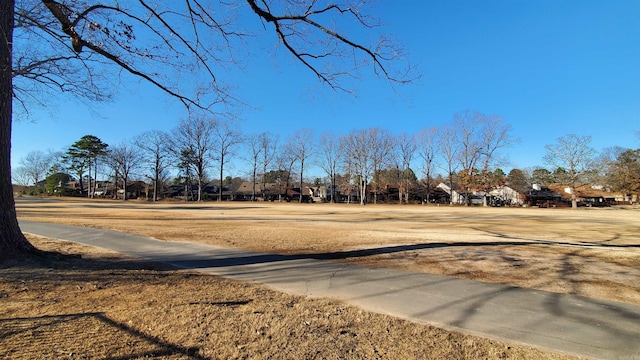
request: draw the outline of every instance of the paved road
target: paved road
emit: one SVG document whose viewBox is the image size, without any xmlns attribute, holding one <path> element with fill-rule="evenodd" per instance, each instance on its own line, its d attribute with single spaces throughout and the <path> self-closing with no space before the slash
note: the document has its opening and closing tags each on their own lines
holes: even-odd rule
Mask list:
<svg viewBox="0 0 640 360">
<path fill-rule="evenodd" d="M 622 303 L 479 282 L 442 276 L 385 269 L 376 269 L 291 256 L 285 256 L 190 243 L 160 241 L 149 238 L 111 231 L 27 221 L 19 221 L 24 232 L 91 245 L 177 266 L 236 279 L 261 283 L 285 292 L 309 296 L 338 298 L 366 309 L 441 327 L 592 358 L 628 360 L 640 360 L 640 306 Z"/>
</svg>

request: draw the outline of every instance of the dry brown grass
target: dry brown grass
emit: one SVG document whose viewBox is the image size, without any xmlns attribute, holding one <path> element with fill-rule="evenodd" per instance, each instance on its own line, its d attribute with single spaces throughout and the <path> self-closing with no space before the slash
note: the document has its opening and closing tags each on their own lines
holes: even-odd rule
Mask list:
<svg viewBox="0 0 640 360">
<path fill-rule="evenodd" d="M 403 321 L 388 316 L 367 312 L 337 301 L 305 298 L 272 291 L 264 287 L 186 271 L 180 271 L 107 251 L 52 239 L 30 236 L 30 240 L 40 249 L 82 256 L 22 263 L 0 270 L 0 358 L 5 359 L 247 359 L 503 359 L 567 359 L 571 357 Z"/>
<path fill-rule="evenodd" d="M 40 248 L 83 256 L 47 262 L 30 262 L 0 270 L 0 358 L 15 359 L 50 358 L 191 358 L 195 359 L 294 358 L 314 359 L 363 358 L 434 358 L 443 359 L 478 358 L 512 358 L 516 359 L 569 358 L 561 355 L 426 326 L 360 310 L 338 301 L 306 298 L 279 293 L 260 286 L 165 267 L 96 248 L 31 236 L 30 240 Z M 192 204 L 95 201 L 68 199 L 61 201 L 16 200 L 19 218 L 119 230 L 167 240 L 191 241 L 286 254 L 304 254 L 339 261 L 428 272 L 567 293 L 639 303 L 640 227 L 639 210 L 592 209 L 575 211 L 556 209 L 495 209 L 407 206 L 356 206 L 319 204 L 221 203 Z"/>
<path fill-rule="evenodd" d="M 189 241 L 284 254 L 307 254 L 322 258 L 371 266 L 377 266 L 440 274 L 543 290 L 640 304 L 640 209 L 522 209 L 381 205 L 374 206 L 317 204 L 298 204 L 250 202 L 164 203 L 93 201 L 70 199 L 63 201 L 34 201 L 17 199 L 18 218 L 110 229 L 149 236 L 164 240 Z"/>
</svg>

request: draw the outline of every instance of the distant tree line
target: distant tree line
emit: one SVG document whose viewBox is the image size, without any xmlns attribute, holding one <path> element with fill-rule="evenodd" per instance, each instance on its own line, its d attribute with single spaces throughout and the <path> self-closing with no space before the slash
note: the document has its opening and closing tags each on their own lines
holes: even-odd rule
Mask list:
<svg viewBox="0 0 640 360">
<path fill-rule="evenodd" d="M 326 184 L 330 190 L 329 200 L 334 201 L 336 191 L 356 194 L 361 203 L 378 201 L 378 195 L 386 184 L 398 184 L 400 202 L 409 202 L 410 192 L 421 188 L 424 201 L 428 203 L 433 189 L 440 182 L 467 193 L 490 190 L 504 184 L 520 192 L 526 192 L 532 184 L 562 184 L 573 189 L 582 184 L 598 184 L 625 195 L 640 194 L 640 149 L 608 148 L 598 154 L 590 145 L 591 137 L 569 134 L 546 146 L 544 161 L 550 168 L 513 169 L 506 174 L 501 168 L 509 164 L 505 152 L 519 141 L 513 137 L 511 126 L 498 116 L 469 111 L 454 114 L 451 121 L 443 126 L 425 128 L 414 134 L 393 134 L 385 128 L 355 129 L 341 136 L 329 131 L 316 136 L 312 129 L 302 129 L 281 140 L 277 134 L 267 132 L 243 134 L 232 120 L 198 116 L 181 120 L 175 128 L 168 132 L 157 130 L 146 132 L 116 145 L 108 145 L 94 135 L 86 135 L 63 151 L 49 154 L 36 150 L 29 153 L 15 170 L 13 178 L 19 184 L 36 184 L 45 178 L 47 192 L 67 178 L 76 178 L 83 190 L 87 181 L 87 196 L 95 196 L 95 182 L 99 172 L 123 189 L 126 199 L 127 185 L 132 179 L 154 184 L 152 200 L 158 200 L 161 190 L 171 183 L 188 185 L 197 188 L 196 200 L 203 200 L 203 185 L 213 182 L 220 185 L 217 199 L 222 200 L 222 187 L 230 163 L 245 165 L 234 168 L 236 177 L 243 177 L 253 183 L 253 199 L 257 198 L 268 183 L 281 183 L 284 188 L 297 187 L 301 189 L 308 184 Z M 307 180 L 306 172 L 313 164 L 325 172 L 324 179 Z"/>
</svg>

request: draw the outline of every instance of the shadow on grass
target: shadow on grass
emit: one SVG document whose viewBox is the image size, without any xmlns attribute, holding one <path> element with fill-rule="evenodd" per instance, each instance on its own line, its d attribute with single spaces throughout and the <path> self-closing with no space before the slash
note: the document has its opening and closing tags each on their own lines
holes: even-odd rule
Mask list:
<svg viewBox="0 0 640 360">
<path fill-rule="evenodd" d="M 6 359 L 21 358 L 95 358 L 115 360 L 125 359 L 177 357 L 191 359 L 208 359 L 199 354 L 201 349 L 197 347 L 185 347 L 178 344 L 173 344 L 114 319 L 103 312 L 85 312 L 68 314 L 63 311 L 52 315 L 30 316 L 19 315 L 12 317 L 10 312 L 0 319 L 0 358 Z M 76 254 L 59 253 L 54 251 L 40 251 L 37 255 L 15 262 L 1 270 L 8 293 L 0 291 L 0 297 L 10 301 L 33 302 L 34 306 L 49 306 L 49 300 L 29 297 L 21 300 L 11 300 L 21 292 L 32 292 L 61 291 L 65 288 L 95 290 L 124 282 L 133 284 L 158 282 L 170 274 L 169 270 L 176 270 L 172 266 L 139 259 L 102 254 L 89 258 L 84 258 Z M 184 274 L 183 277 L 191 277 L 195 274 Z M 230 302 L 227 306 L 238 306 Z"/>
<path fill-rule="evenodd" d="M 285 255 L 269 253 L 256 253 L 250 252 L 236 256 L 227 256 L 218 258 L 185 260 L 181 261 L 172 261 L 171 263 L 179 267 L 192 268 L 217 267 L 241 266 L 286 261 L 307 259 L 324 260 L 340 260 L 413 251 L 452 247 L 464 247 L 499 246 L 527 246 L 536 245 L 559 246 L 567 246 L 583 248 L 640 248 L 640 244 L 627 244 L 623 245 L 609 244 L 575 243 L 537 240 L 539 241 L 513 241 L 457 242 L 437 242 L 414 244 L 387 246 L 363 249 L 320 253 L 295 254 Z"/>
<path fill-rule="evenodd" d="M 110 318 L 103 313 L 85 313 L 54 315 L 22 318 L 10 318 L 0 319 L 0 344 L 3 344 L 0 354 L 3 358 L 23 357 L 27 355 L 33 358 L 62 358 L 73 357 L 100 358 L 113 360 L 172 356 L 176 355 L 190 359 L 207 359 L 197 354 L 200 348 L 190 348 L 168 343 Z M 48 351 L 44 354 L 37 354 L 41 351 Z"/>
</svg>

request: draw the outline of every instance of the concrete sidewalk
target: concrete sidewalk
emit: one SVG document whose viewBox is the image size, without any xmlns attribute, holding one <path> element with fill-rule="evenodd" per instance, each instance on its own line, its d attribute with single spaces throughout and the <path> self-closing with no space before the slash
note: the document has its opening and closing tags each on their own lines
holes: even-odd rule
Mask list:
<svg viewBox="0 0 640 360">
<path fill-rule="evenodd" d="M 292 256 L 284 256 L 190 243 L 160 241 L 145 237 L 110 231 L 20 220 L 21 229 L 25 232 L 99 247 L 206 273 L 265 284 L 275 289 L 301 295 L 337 298 L 371 311 L 388 314 L 413 321 L 514 342 L 592 358 L 640 360 L 640 306 L 622 303 L 479 282 L 442 276 L 385 269 L 376 269 Z"/>
</svg>

